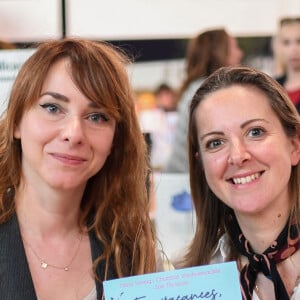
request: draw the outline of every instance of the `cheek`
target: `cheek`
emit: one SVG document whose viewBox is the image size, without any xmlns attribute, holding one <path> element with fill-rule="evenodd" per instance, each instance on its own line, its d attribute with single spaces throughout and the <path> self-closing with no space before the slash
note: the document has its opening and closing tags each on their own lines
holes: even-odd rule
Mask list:
<svg viewBox="0 0 300 300">
<path fill-rule="evenodd" d="M 268 164 L 283 162 L 287 163 L 289 161 L 289 157 L 291 154 L 291 147 L 288 141 L 287 142 L 283 136 L 280 140 L 282 141 L 279 143 L 273 143 L 271 142 L 263 144 L 262 147 L 253 147 L 251 150 L 252 155 L 258 159 Z M 285 140 L 286 142 L 284 143 Z"/>
<path fill-rule="evenodd" d="M 99 156 L 98 159 L 103 160 L 104 156 L 106 160 L 106 158 L 111 152 L 112 151 L 114 135 L 114 131 L 113 130 L 109 130 L 104 133 L 100 135 L 103 136 L 97 140 L 97 143 L 94 143 L 94 147 L 96 150 Z M 92 139 L 92 141 L 95 141 L 95 139 Z"/>
<path fill-rule="evenodd" d="M 220 179 L 218 178 L 223 178 L 226 167 L 227 166 L 225 157 L 221 155 L 213 154 L 208 154 L 210 155 L 206 155 L 202 156 L 203 160 L 203 166 L 206 178 L 209 185 L 213 184 L 214 181 Z"/>
<path fill-rule="evenodd" d="M 24 123 L 20 128 L 20 139 L 24 141 L 27 140 L 31 142 L 35 142 L 42 143 L 48 141 L 46 140 L 50 140 L 53 134 L 53 130 L 51 131 L 47 130 L 47 127 L 39 125 L 40 126 L 34 126 L 33 124 L 29 123 Z"/>
<path fill-rule="evenodd" d="M 113 135 L 107 140 L 107 146 L 106 144 L 107 151 L 107 153 L 109 156 L 112 151 L 113 145 L 113 140 L 114 136 Z"/>
</svg>

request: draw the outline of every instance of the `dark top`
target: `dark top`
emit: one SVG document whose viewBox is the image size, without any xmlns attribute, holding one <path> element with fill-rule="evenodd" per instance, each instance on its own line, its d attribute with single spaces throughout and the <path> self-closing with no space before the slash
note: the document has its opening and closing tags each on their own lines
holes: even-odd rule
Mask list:
<svg viewBox="0 0 300 300">
<path fill-rule="evenodd" d="M 10 300 L 37 300 L 37 298 L 27 260 L 18 222 L 16 214 L 7 222 L 0 225 L 0 298 Z M 96 239 L 95 233 L 89 233 L 92 257 L 93 261 L 103 252 L 103 247 L 100 241 Z M 97 281 L 95 281 L 97 293 L 97 299 L 101 300 L 103 292 L 103 285 Z M 105 262 L 102 262 L 98 267 L 96 271 L 99 278 L 104 278 Z M 109 270 L 108 279 L 116 278 L 116 272 Z"/>
</svg>

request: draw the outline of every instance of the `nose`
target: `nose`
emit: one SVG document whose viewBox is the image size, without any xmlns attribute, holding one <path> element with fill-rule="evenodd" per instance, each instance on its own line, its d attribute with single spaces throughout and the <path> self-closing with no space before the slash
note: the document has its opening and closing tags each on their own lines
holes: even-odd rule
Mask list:
<svg viewBox="0 0 300 300">
<path fill-rule="evenodd" d="M 73 115 L 68 115 L 64 120 L 64 121 L 62 125 L 62 139 L 74 145 L 78 144 L 82 144 L 82 143 L 84 139 L 84 132 L 83 121 L 79 116 Z"/>
<path fill-rule="evenodd" d="M 228 158 L 228 162 L 229 164 L 241 166 L 244 162 L 248 161 L 251 157 L 251 156 L 245 144 L 241 141 L 235 141 L 231 144 Z"/>
</svg>

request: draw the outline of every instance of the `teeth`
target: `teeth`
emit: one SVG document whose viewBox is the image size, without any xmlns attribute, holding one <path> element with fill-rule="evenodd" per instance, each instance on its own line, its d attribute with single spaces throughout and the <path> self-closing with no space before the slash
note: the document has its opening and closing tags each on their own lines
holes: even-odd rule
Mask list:
<svg viewBox="0 0 300 300">
<path fill-rule="evenodd" d="M 256 173 L 254 174 L 253 174 L 249 176 L 237 178 L 233 178 L 232 181 L 233 179 L 234 184 L 245 184 L 250 182 L 256 179 L 260 176 L 260 173 Z"/>
</svg>

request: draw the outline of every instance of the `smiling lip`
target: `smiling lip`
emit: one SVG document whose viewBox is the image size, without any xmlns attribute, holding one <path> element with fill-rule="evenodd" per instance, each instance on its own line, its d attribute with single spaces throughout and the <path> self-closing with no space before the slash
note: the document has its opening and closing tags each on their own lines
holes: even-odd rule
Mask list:
<svg viewBox="0 0 300 300">
<path fill-rule="evenodd" d="M 77 165 L 82 163 L 86 161 L 86 159 L 82 158 L 82 157 L 65 154 L 57 153 L 51 153 L 51 156 L 56 159 L 64 163 L 72 165 Z"/>
<path fill-rule="evenodd" d="M 251 175 L 235 177 L 230 179 L 230 182 L 234 184 L 235 185 L 241 185 L 250 183 L 256 180 L 261 176 L 263 172 L 258 172 L 251 174 Z"/>
</svg>

